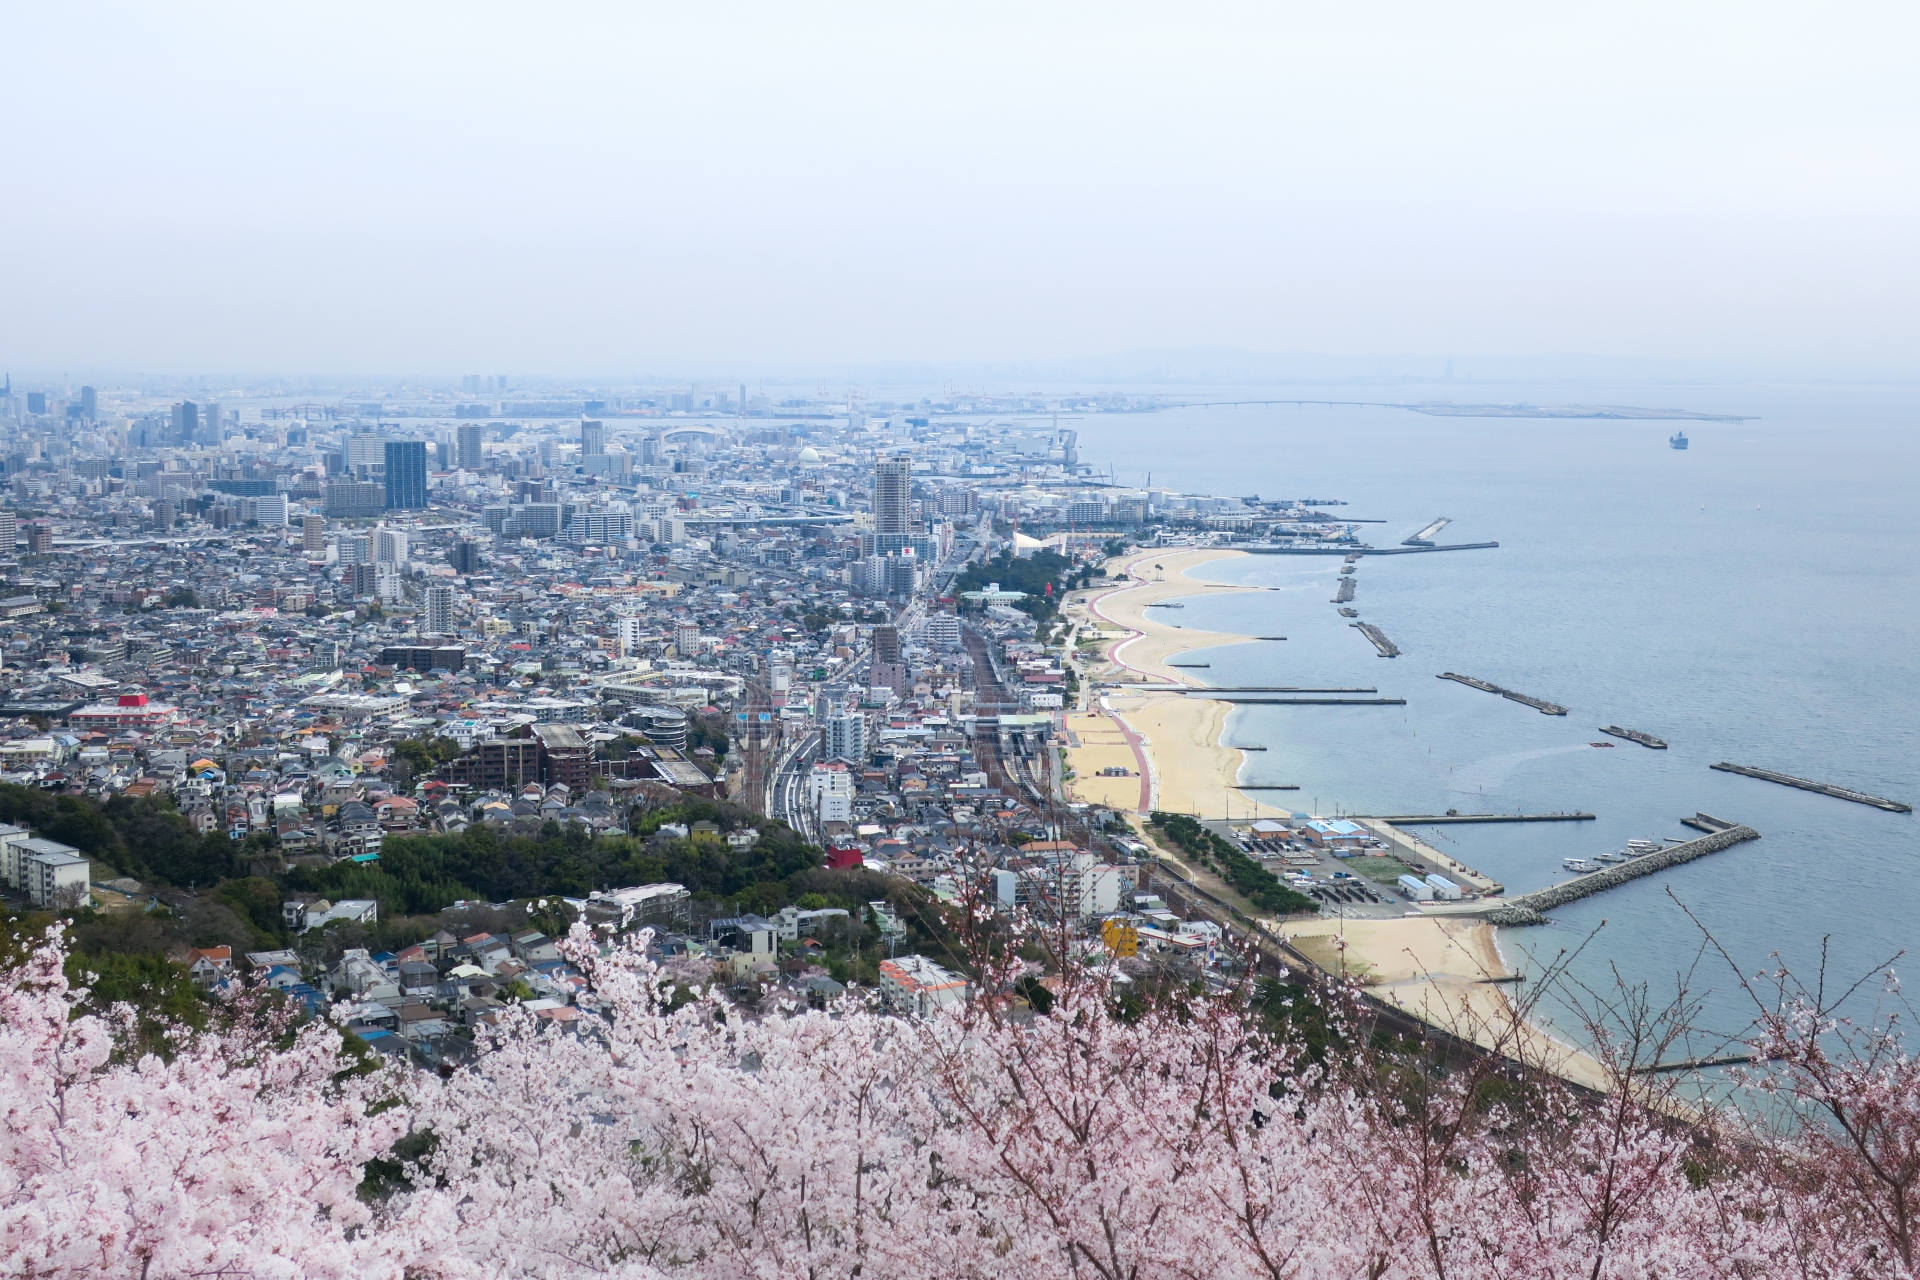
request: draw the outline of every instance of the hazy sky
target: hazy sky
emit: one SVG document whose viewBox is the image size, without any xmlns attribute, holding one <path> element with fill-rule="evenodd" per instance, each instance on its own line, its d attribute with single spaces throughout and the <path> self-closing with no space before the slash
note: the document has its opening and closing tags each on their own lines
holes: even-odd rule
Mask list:
<svg viewBox="0 0 1920 1280">
<path fill-rule="evenodd" d="M 0 367 L 198 372 L 660 372 L 723 365 L 753 370 L 851 361 L 1028 359 L 1214 345 L 1269 351 L 1448 354 L 1553 352 L 1920 367 L 1917 13 L 1911 4 L 1730 4 L 920 5 L 260 4 L 10 5 L 0 57 L 0 235 L 6 248 Z"/>
</svg>

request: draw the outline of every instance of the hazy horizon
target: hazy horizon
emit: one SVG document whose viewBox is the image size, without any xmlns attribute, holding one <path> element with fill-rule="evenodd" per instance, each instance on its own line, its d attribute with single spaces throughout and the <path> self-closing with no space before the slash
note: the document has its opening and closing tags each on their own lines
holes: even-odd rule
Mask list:
<svg viewBox="0 0 1920 1280">
<path fill-rule="evenodd" d="M 1066 378 L 1135 377 L 1155 359 L 1191 362 L 1201 379 L 1429 376 L 1447 361 L 1508 378 L 1910 377 L 1916 373 L 1916 91 L 1905 65 L 1920 19 L 1908 8 L 1611 7 L 1545 11 L 1519 5 L 1215 8 L 971 6 L 963 12 L 737 6 L 718 11 L 351 4 L 308 10 L 243 6 L 38 8 L 13 12 L 0 129 L 14 174 L 0 219 L 11 253 L 0 365 L 19 375 L 105 370 L 360 371 L 355 376 L 842 376 L 853 370 L 1057 370 Z"/>
</svg>

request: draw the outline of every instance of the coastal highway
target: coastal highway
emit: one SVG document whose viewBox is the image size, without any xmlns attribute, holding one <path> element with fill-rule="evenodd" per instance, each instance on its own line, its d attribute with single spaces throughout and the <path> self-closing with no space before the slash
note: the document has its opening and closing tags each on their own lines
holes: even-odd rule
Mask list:
<svg viewBox="0 0 1920 1280">
<path fill-rule="evenodd" d="M 778 764 L 774 777 L 770 815 L 782 821 L 807 840 L 817 843 L 820 837 L 814 815 L 808 804 L 806 778 L 819 744 L 819 730 L 809 729 L 797 738 Z"/>
</svg>

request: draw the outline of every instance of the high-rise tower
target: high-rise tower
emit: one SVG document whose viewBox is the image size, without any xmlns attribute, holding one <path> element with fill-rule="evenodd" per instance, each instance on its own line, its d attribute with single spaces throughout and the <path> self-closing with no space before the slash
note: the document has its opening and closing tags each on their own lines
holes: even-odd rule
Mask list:
<svg viewBox="0 0 1920 1280">
<path fill-rule="evenodd" d="M 457 426 L 457 465 L 464 470 L 478 472 L 484 468 L 485 462 L 483 447 L 483 427 L 478 423 L 462 423 Z"/>
<path fill-rule="evenodd" d="M 391 509 L 425 509 L 427 505 L 427 474 L 425 441 L 384 441 L 385 485 L 386 508 Z"/>
</svg>

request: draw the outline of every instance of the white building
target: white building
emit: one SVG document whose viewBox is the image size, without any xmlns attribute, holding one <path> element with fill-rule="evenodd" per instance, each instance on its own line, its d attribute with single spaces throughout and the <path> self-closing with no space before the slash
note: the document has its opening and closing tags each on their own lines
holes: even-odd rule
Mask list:
<svg viewBox="0 0 1920 1280">
<path fill-rule="evenodd" d="M 839 761 L 816 763 L 809 774 L 809 802 L 821 823 L 836 822 L 851 823 L 853 814 L 852 806 L 855 790 L 854 779 L 846 764 Z"/>
<path fill-rule="evenodd" d="M 22 878 L 21 862 L 25 855 L 21 845 L 33 838 L 29 829 L 8 824 L 0 824 L 0 878 L 9 888 L 18 889 L 22 887 Z"/>
<path fill-rule="evenodd" d="M 258 496 L 252 499 L 252 517 L 259 525 L 267 527 L 282 527 L 288 524 L 289 511 L 288 500 L 284 492 L 275 494 Z"/>
<path fill-rule="evenodd" d="M 26 843 L 33 846 L 49 846 L 28 853 L 23 860 L 23 888 L 32 904 L 38 907 L 60 909 L 79 906 L 89 901 L 90 862 L 69 847 L 45 840 L 33 840 Z"/>
<path fill-rule="evenodd" d="M 638 657 L 646 632 L 645 621 L 640 615 L 624 614 L 616 618 L 617 635 L 619 646 L 619 653 L 622 658 Z"/>
<path fill-rule="evenodd" d="M 958 648 L 961 643 L 961 627 L 957 615 L 945 613 L 935 613 L 926 619 L 926 637 L 929 644 L 941 648 Z"/>
<path fill-rule="evenodd" d="M 376 532 L 374 543 L 374 559 L 376 563 L 400 565 L 406 564 L 408 560 L 408 541 L 406 531 L 397 529 L 383 528 Z"/>
<path fill-rule="evenodd" d="M 828 717 L 823 727 L 823 755 L 829 760 L 839 760 L 855 764 L 864 764 L 867 759 L 866 724 L 864 716 L 856 712 L 843 712 Z"/>
</svg>

